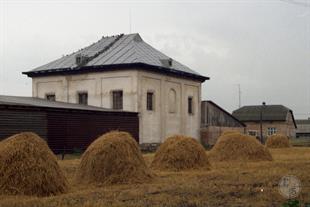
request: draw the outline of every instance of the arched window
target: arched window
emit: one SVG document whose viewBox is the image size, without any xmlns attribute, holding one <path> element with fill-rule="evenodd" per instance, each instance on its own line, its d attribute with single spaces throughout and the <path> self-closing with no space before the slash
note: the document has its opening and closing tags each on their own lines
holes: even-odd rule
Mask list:
<svg viewBox="0 0 310 207">
<path fill-rule="evenodd" d="M 169 113 L 176 113 L 176 91 L 174 89 L 170 89 L 169 94 Z"/>
</svg>

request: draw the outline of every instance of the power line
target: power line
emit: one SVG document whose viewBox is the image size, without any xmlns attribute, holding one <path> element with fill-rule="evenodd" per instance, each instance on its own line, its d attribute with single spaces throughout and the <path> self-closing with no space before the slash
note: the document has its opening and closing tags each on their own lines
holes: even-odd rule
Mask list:
<svg viewBox="0 0 310 207">
<path fill-rule="evenodd" d="M 287 3 L 296 5 L 305 7 L 309 7 L 310 9 L 310 1 L 303 1 L 289 0 L 281 0 L 279 1 L 286 2 Z"/>
</svg>

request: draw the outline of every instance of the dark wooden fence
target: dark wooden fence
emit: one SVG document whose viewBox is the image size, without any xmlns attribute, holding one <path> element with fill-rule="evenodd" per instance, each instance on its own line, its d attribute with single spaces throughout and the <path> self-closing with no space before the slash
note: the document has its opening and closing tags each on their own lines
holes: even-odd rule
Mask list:
<svg viewBox="0 0 310 207">
<path fill-rule="evenodd" d="M 23 107 L 25 106 L 16 107 L 0 105 L 0 140 L 15 134 L 18 133 L 28 131 L 34 132 L 46 140 L 50 148 L 56 153 L 69 153 L 75 150 L 83 151 L 88 147 L 91 142 L 101 135 L 112 130 L 128 131 L 139 143 L 139 122 L 138 113 L 132 112 L 97 111 L 77 110 L 57 109 L 30 107 Z"/>
</svg>

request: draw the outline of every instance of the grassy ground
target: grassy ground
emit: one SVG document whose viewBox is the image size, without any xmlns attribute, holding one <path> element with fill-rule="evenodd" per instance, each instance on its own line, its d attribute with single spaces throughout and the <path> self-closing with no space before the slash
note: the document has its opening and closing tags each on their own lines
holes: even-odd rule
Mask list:
<svg viewBox="0 0 310 207">
<path fill-rule="evenodd" d="M 188 206 L 192 207 L 197 206 L 227 206 L 231 207 L 238 206 L 282 206 L 286 199 L 281 196 L 278 191 L 278 183 L 281 177 L 287 175 L 294 175 L 300 179 L 302 186 L 302 191 L 297 199 L 302 203 L 310 202 L 310 148 L 300 148 L 280 149 L 271 150 L 275 161 L 271 162 L 247 163 L 212 163 L 212 170 L 205 172 L 194 171 L 178 173 L 160 172 L 156 171 L 156 177 L 153 182 L 137 185 L 92 186 L 79 185 L 74 178 L 75 171 L 79 163 L 79 159 L 71 159 L 73 158 L 58 162 L 64 171 L 70 183 L 71 188 L 69 193 L 63 195 L 43 198 L 29 197 L 0 196 L 0 206 L 58 206 L 56 207 L 65 206 L 85 206 L 89 207 L 110 206 Z M 143 155 L 149 164 L 153 158 L 152 154 Z"/>
</svg>

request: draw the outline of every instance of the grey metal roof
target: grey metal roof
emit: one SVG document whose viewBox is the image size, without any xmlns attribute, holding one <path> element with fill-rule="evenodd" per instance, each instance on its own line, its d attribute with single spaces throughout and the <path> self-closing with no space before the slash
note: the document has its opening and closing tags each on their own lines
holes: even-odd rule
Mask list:
<svg viewBox="0 0 310 207">
<path fill-rule="evenodd" d="M 266 105 L 264 106 L 258 105 L 254 106 L 244 106 L 234 111 L 233 111 L 232 115 L 234 116 L 241 121 L 260 121 L 260 112 L 262 108 L 262 120 L 265 121 L 285 121 L 289 112 L 293 113 L 290 109 L 282 105 Z"/>
<path fill-rule="evenodd" d="M 42 66 L 36 68 L 28 72 L 23 72 L 31 77 L 31 74 L 39 73 L 41 74 L 59 71 L 71 71 L 78 70 L 82 68 L 104 66 L 136 64 L 144 64 L 158 67 L 157 72 L 162 72 L 166 69 L 176 72 L 180 72 L 183 74 L 189 74 L 205 79 L 209 78 L 203 76 L 184 65 L 162 53 L 143 41 L 139 34 L 120 35 L 115 35 L 117 36 L 104 37 L 97 42 L 91 45 L 69 55 L 64 56 L 56 60 Z M 77 64 L 76 63 L 76 56 L 83 56 L 87 58 L 86 62 L 82 66 Z M 172 60 L 170 65 L 168 60 Z"/>
<path fill-rule="evenodd" d="M 45 99 L 30 97 L 10 96 L 8 96 L 0 95 L 0 105 L 19 106 L 44 107 L 43 108 L 65 109 L 72 110 L 81 110 L 94 111 L 115 112 L 119 112 L 120 111 L 105 108 L 86 105 L 75 104 L 56 101 L 49 101 Z"/>
</svg>

